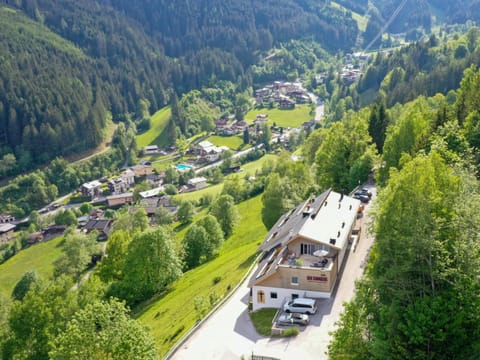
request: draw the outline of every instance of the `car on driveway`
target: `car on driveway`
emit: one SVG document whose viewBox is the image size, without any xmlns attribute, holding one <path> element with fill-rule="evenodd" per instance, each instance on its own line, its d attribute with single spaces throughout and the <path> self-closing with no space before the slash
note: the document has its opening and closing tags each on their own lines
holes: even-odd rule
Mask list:
<svg viewBox="0 0 480 360">
<path fill-rule="evenodd" d="M 284 313 L 278 318 L 277 323 L 277 324 L 282 325 L 293 325 L 291 324 L 307 325 L 309 322 L 309 317 L 307 314 L 295 313 Z"/>
</svg>

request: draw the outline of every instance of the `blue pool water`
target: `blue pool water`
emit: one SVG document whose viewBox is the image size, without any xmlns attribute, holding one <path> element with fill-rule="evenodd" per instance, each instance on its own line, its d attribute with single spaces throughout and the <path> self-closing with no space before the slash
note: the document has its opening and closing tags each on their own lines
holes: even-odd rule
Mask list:
<svg viewBox="0 0 480 360">
<path fill-rule="evenodd" d="M 191 165 L 182 164 L 178 164 L 175 166 L 178 170 L 183 171 L 189 170 L 193 168 Z"/>
</svg>

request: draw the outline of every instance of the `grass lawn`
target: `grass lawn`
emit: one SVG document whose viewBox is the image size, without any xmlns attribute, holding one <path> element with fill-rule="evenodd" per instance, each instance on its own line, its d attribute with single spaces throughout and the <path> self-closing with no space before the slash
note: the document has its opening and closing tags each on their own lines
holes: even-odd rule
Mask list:
<svg viewBox="0 0 480 360">
<path fill-rule="evenodd" d="M 255 259 L 256 248 L 262 240 L 267 231 L 262 223 L 260 215 L 262 204 L 260 195 L 237 205 L 242 218 L 234 233 L 223 245 L 218 256 L 210 262 L 188 272 L 173 285 L 172 290 L 143 309 L 137 316 L 140 321 L 149 328 L 155 340 L 162 358 L 168 351 L 189 329 L 193 327 L 200 317 L 194 306 L 195 302 L 204 304 L 207 308 L 211 308 L 211 302 L 215 302 L 223 297 L 237 285 Z"/>
<path fill-rule="evenodd" d="M 20 280 L 24 273 L 31 270 L 35 270 L 39 276 L 47 278 L 51 277 L 53 270 L 53 262 L 61 255 L 62 251 L 60 244 L 63 237 L 57 237 L 55 239 L 32 246 L 24 250 L 22 250 L 4 263 L 0 265 L 0 293 L 9 297 L 16 283 Z"/>
<path fill-rule="evenodd" d="M 148 145 L 157 145 L 161 147 L 167 146 L 169 144 L 167 132 L 163 130 L 165 130 L 168 124 L 169 119 L 171 114 L 171 110 L 169 106 L 168 106 L 161 109 L 152 115 L 151 122 L 151 126 L 149 130 L 141 134 L 137 135 L 136 139 L 138 148 L 142 148 Z"/>
<path fill-rule="evenodd" d="M 278 309 L 272 308 L 264 308 L 251 313 L 250 312 L 250 317 L 255 328 L 258 333 L 265 336 L 271 336 L 272 321 Z"/>
<path fill-rule="evenodd" d="M 220 147 L 221 146 L 225 146 L 235 151 L 237 150 L 244 149 L 243 147 L 244 143 L 243 142 L 243 138 L 239 136 L 222 136 L 214 135 L 204 139 L 208 141 L 209 141 L 216 146 Z"/>
<path fill-rule="evenodd" d="M 311 109 L 309 104 L 303 104 L 301 105 L 296 105 L 295 109 L 287 110 L 282 110 L 277 108 L 271 109 L 266 108 L 254 109 L 248 112 L 245 116 L 245 121 L 248 123 L 252 123 L 256 118 L 259 113 L 268 114 L 269 119 L 267 124 L 271 125 L 275 122 L 277 126 L 284 127 L 289 127 L 293 128 L 300 127 L 304 122 L 309 121 L 313 119 L 313 115 L 310 114 Z"/>
</svg>

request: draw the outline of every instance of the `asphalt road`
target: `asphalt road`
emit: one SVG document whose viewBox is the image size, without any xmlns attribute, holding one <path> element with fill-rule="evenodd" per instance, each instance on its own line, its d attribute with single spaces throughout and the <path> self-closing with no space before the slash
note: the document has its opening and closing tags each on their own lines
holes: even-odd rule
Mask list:
<svg viewBox="0 0 480 360">
<path fill-rule="evenodd" d="M 335 324 L 343 308 L 342 303 L 353 298 L 355 287 L 355 282 L 362 274 L 369 250 L 373 242 L 373 238 L 368 232 L 367 224 L 370 218 L 367 213 L 361 220 L 362 229 L 360 239 L 355 251 L 350 250 L 338 285 L 332 298 L 318 301 L 318 311 L 316 315 L 311 317 L 309 326 L 301 328 L 301 332 L 298 336 L 290 338 L 269 338 L 258 335 L 254 328 L 247 311 L 249 292 L 246 280 L 236 291 L 218 310 L 195 331 L 187 341 L 182 344 L 170 358 L 175 360 L 208 359 L 233 359 L 238 360 L 242 355 L 246 357 L 252 354 L 275 357 L 281 359 L 299 359 L 310 360 L 327 359 L 326 351 L 330 338 L 329 332 L 335 329 Z M 375 188 L 367 186 L 373 193 L 375 198 Z M 365 209 L 366 214 L 371 206 L 369 203 Z"/>
</svg>

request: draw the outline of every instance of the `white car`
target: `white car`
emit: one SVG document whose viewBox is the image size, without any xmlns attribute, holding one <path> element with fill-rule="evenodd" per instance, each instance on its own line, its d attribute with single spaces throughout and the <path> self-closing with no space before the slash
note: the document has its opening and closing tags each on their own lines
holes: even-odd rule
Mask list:
<svg viewBox="0 0 480 360">
<path fill-rule="evenodd" d="M 307 314 L 295 313 L 287 313 L 283 314 L 278 318 L 277 323 L 280 325 L 290 325 L 294 324 L 307 325 L 309 322 L 309 317 Z"/>
</svg>

